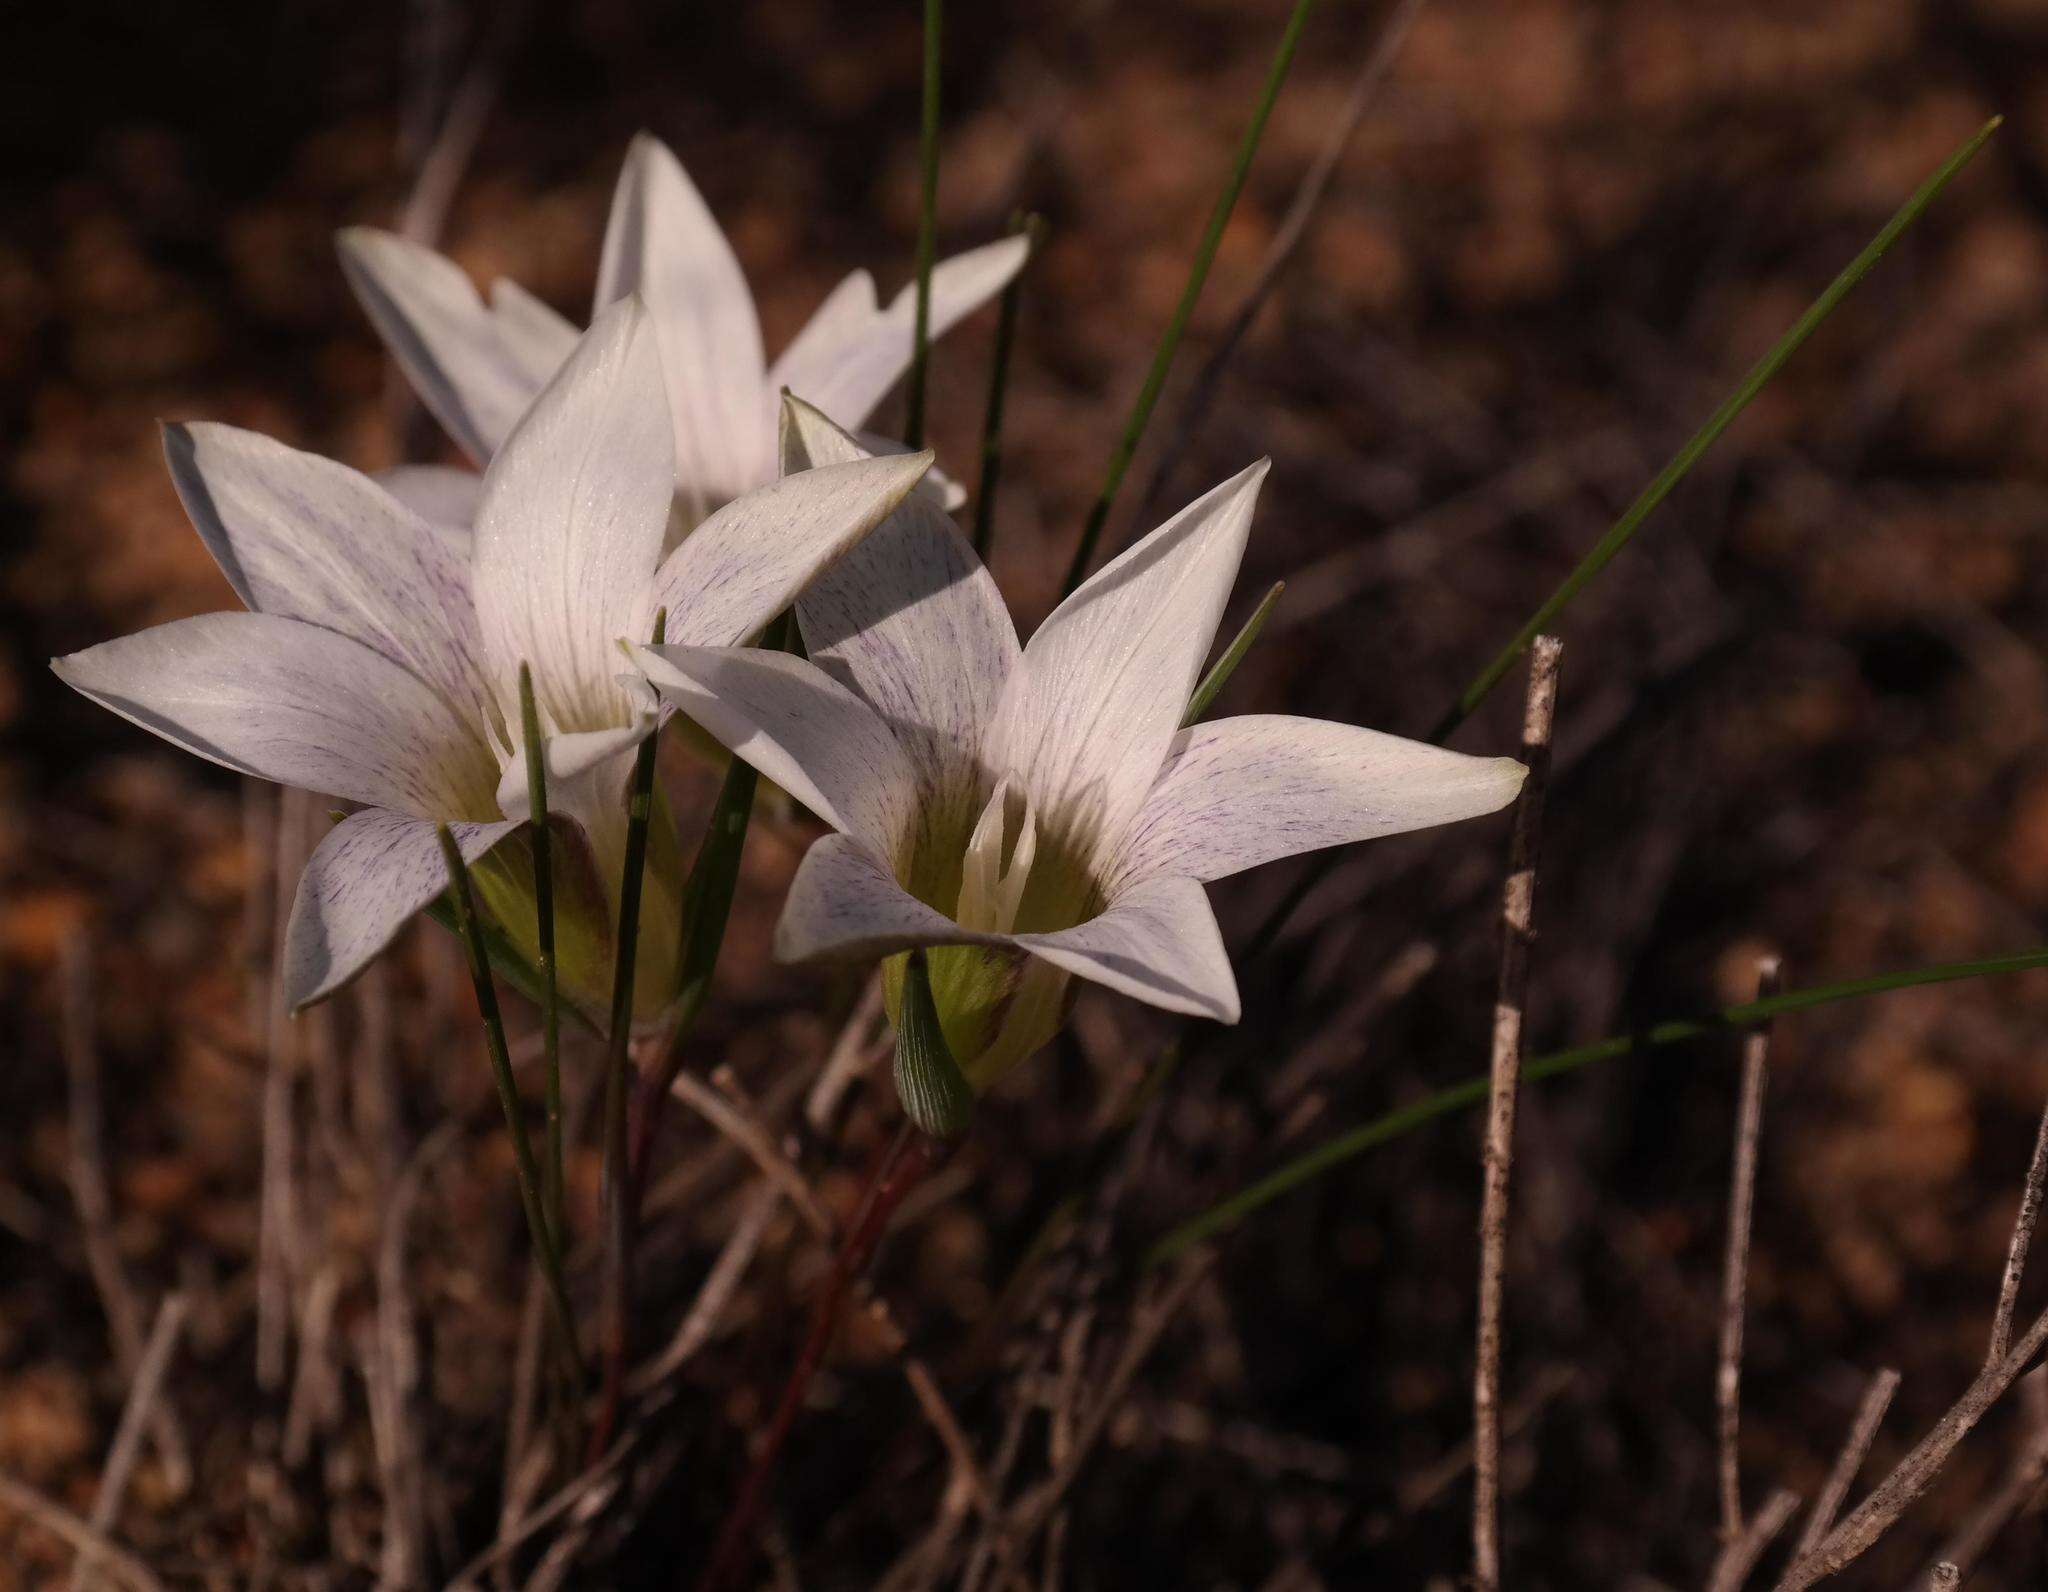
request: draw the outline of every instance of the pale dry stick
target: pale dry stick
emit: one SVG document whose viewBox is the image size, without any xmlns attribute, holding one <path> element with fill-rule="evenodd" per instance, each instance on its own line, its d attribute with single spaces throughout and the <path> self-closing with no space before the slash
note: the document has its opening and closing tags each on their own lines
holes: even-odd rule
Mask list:
<svg viewBox="0 0 2048 1592">
<path fill-rule="evenodd" d="M 82 930 L 72 932 L 60 944 L 61 1044 L 67 1071 L 69 1137 L 67 1176 L 80 1224 L 87 1265 L 107 1319 L 117 1365 L 133 1383 L 139 1378 L 145 1359 L 142 1309 L 121 1259 L 114 1230 L 113 1207 L 104 1159 L 105 1126 L 99 1054 L 94 1031 L 94 1002 L 90 951 Z M 173 1495 L 182 1495 L 191 1484 L 191 1464 L 182 1428 L 169 1405 L 158 1405 L 151 1415 L 150 1434 L 163 1464 L 166 1484 Z"/>
<path fill-rule="evenodd" d="M 1502 908 L 1502 947 L 1493 1027 L 1490 1092 L 1483 1160 L 1478 1318 L 1473 1391 L 1475 1457 L 1472 1530 L 1474 1581 L 1480 1592 L 1494 1592 L 1500 1585 L 1499 1503 L 1500 1427 L 1499 1391 L 1508 1209 L 1515 1112 L 1523 1045 L 1523 1019 L 1534 925 L 1535 878 L 1562 645 L 1554 636 L 1538 636 L 1531 650 L 1521 752 L 1528 771 L 1515 812 Z"/>
<path fill-rule="evenodd" d="M 421 1367 L 409 1287 L 407 1249 L 412 1216 L 426 1176 L 435 1161 L 457 1140 L 459 1122 L 443 1123 L 417 1147 L 393 1189 L 385 1211 L 376 1264 L 377 1301 L 374 1328 L 366 1333 L 362 1345 L 373 1413 L 382 1402 L 384 1435 L 378 1446 L 385 1507 L 383 1582 L 389 1586 L 408 1587 L 419 1582 L 428 1558 L 424 1510 L 424 1449 L 413 1415 L 421 1380 Z"/>
<path fill-rule="evenodd" d="M 678 1073 L 671 1084 L 671 1094 L 681 1100 L 749 1158 L 760 1172 L 790 1200 L 807 1223 L 818 1235 L 830 1238 L 835 1225 L 802 1174 L 776 1144 L 773 1134 L 758 1117 L 728 1094 L 686 1071 Z"/>
<path fill-rule="evenodd" d="M 1772 1494 L 1742 1530 L 1721 1549 L 1707 1585 L 1709 1592 L 1737 1592 L 1744 1586 L 1762 1555 L 1796 1512 L 1799 1504 L 1799 1497 L 1789 1490 L 1781 1489 Z"/>
<path fill-rule="evenodd" d="M 335 1311 L 340 1299 L 342 1279 L 340 1267 L 330 1257 L 317 1268 L 308 1287 L 302 1318 L 299 1350 L 284 1426 L 281 1455 L 287 1468 L 302 1466 L 309 1456 L 315 1430 L 332 1423 L 341 1406 L 342 1389 L 333 1356 L 333 1330 Z"/>
<path fill-rule="evenodd" d="M 1941 1562 L 1934 1566 L 1929 1575 L 1928 1584 L 1930 1592 L 1953 1592 L 1961 1586 L 1962 1572 L 1958 1566 L 1949 1562 Z"/>
<path fill-rule="evenodd" d="M 259 1388 L 273 1393 L 284 1386 L 289 1350 L 297 1219 L 295 1091 L 298 1031 L 284 1002 L 281 962 L 284 935 L 303 853 L 309 795 L 288 787 L 279 791 L 275 834 L 271 944 L 273 958 L 265 1019 L 267 1058 L 261 1107 L 262 1141 L 257 1269 L 257 1322 L 256 1371 Z"/>
<path fill-rule="evenodd" d="M 497 1531 L 501 1537 L 517 1527 L 553 1461 L 547 1443 L 533 1444 L 546 1317 L 545 1282 L 538 1267 L 528 1269 L 515 1352 L 512 1400 L 508 1416 Z M 511 1586 L 509 1574 L 501 1574 L 501 1585 Z"/>
<path fill-rule="evenodd" d="M 1770 1029 L 1767 1021 L 1756 1026 L 1745 1038 L 1730 1184 L 1716 1385 L 1722 1544 L 1724 1553 L 1744 1536 L 1739 1463 L 1740 1395 L 1747 1284 L 1759 1147 L 1768 1071 Z M 1782 965 L 1775 956 L 1760 959 L 1756 995 L 1760 1001 L 1778 992 Z"/>
<path fill-rule="evenodd" d="M 502 1534 L 492 1545 L 478 1553 L 449 1580 L 446 1592 L 465 1592 L 477 1586 L 479 1577 L 505 1563 L 542 1530 L 570 1512 L 613 1480 L 637 1441 L 637 1434 L 629 1432 L 616 1439 L 603 1457 L 559 1488 L 543 1505 L 525 1515 L 514 1531 Z"/>
<path fill-rule="evenodd" d="M 782 1197 L 781 1189 L 765 1179 L 746 1194 L 737 1222 L 675 1333 L 664 1348 L 637 1368 L 627 1383 L 629 1392 L 643 1397 L 674 1377 L 709 1341 L 760 1246 Z"/>
<path fill-rule="evenodd" d="M 1982 1370 L 1963 1396 L 1892 1472 L 1812 1552 L 1793 1561 L 1777 1584 L 1776 1592 L 1798 1592 L 1847 1566 L 1875 1543 L 1928 1487 L 1957 1446 L 2030 1365 L 2048 1342 L 2048 1312 L 2041 1314 L 2003 1360 Z"/>
<path fill-rule="evenodd" d="M 89 1552 L 97 1555 L 99 1571 L 124 1583 L 133 1592 L 166 1592 L 163 1584 L 143 1562 L 75 1514 L 28 1485 L 0 1471 L 0 1504 L 44 1528 L 81 1554 Z"/>
<path fill-rule="evenodd" d="M 1151 1303 L 1138 1312 L 1123 1351 L 1099 1394 L 1078 1426 L 1066 1463 L 1012 1508 L 1000 1532 L 995 1555 L 998 1579 L 1008 1581 L 1014 1563 L 1028 1548 L 1076 1480 L 1138 1374 L 1187 1299 L 1215 1262 L 1215 1250 L 1204 1247 L 1190 1251 Z"/>
<path fill-rule="evenodd" d="M 1848 1433 L 1792 1553 L 1794 1563 L 1813 1552 L 1830 1531 L 1874 1441 L 1882 1419 L 1900 1383 L 1900 1373 L 1887 1367 L 1876 1373 L 1867 1388 Z"/>
<path fill-rule="evenodd" d="M 2020 1382 L 2021 1399 L 2028 1409 L 2027 1429 L 2005 1479 L 1985 1501 L 1976 1509 L 1940 1552 L 1939 1561 L 1955 1565 L 1960 1577 L 1972 1570 L 2004 1527 L 2021 1514 L 2048 1480 L 2048 1369 L 2036 1368 Z"/>
<path fill-rule="evenodd" d="M 1144 492 L 1136 523 L 1150 525 L 1175 465 L 1180 461 L 1211 408 L 1227 366 L 1305 238 L 1346 151 L 1384 81 L 1424 0 L 1396 0 L 1326 137 L 1294 195 L 1268 247 L 1257 274 L 1235 311 L 1216 347 L 1195 377 Z"/>
<path fill-rule="evenodd" d="M 181 1293 L 168 1294 L 155 1318 L 105 1463 L 89 1521 L 90 1529 L 102 1539 L 114 1526 L 141 1448 L 145 1426 L 152 1420 L 188 1314 L 189 1300 Z M 80 1551 L 70 1583 L 75 1592 L 84 1587 L 99 1558 L 98 1544 Z"/>
<path fill-rule="evenodd" d="M 806 1099 L 803 1118 L 812 1132 L 822 1134 L 829 1130 L 848 1091 L 864 1072 L 870 1071 L 884 1053 L 878 1032 L 883 1014 L 883 988 L 880 972 L 870 975 Z"/>
<path fill-rule="evenodd" d="M 2001 1360 L 2009 1348 L 2013 1319 L 2030 1246 L 2043 1202 L 2044 1182 L 2048 1182 L 2048 1108 L 2044 1108 L 2010 1239 L 1986 1359 L 1987 1366 Z"/>
</svg>

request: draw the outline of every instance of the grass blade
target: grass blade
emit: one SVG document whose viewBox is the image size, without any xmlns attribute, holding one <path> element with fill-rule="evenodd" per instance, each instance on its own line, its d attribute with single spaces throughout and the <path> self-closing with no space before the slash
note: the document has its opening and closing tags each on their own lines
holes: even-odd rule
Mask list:
<svg viewBox="0 0 2048 1592">
<path fill-rule="evenodd" d="M 1429 737 L 1440 743 L 1468 716 L 1502 679 L 1537 634 L 1552 627 L 1557 616 L 1629 542 L 1641 526 L 1730 425 L 1982 147 L 2002 123 L 2002 117 L 1993 117 L 1946 159 L 1748 373 L 1732 393 L 1678 451 L 1609 530 L 1460 695 Z"/>
<path fill-rule="evenodd" d="M 562 1084 L 560 1062 L 560 1015 L 555 948 L 555 919 L 544 747 L 530 667 L 522 661 L 519 674 L 523 749 L 527 765 L 537 933 L 537 973 L 541 982 L 546 1134 L 543 1198 L 549 1228 L 559 1251 L 564 1241 L 564 1164 Z"/>
<path fill-rule="evenodd" d="M 466 950 L 494 1077 L 514 1151 L 516 1173 L 533 1249 L 542 1268 L 558 1333 L 579 1381 L 585 1373 L 562 1269 L 560 1250 L 543 1209 L 539 1174 L 512 1071 L 507 1040 L 466 863 L 447 824 L 436 827 L 451 882 L 450 899 L 457 928 Z"/>
<path fill-rule="evenodd" d="M 1696 1017 L 1669 1019 L 1638 1030 L 1532 1059 L 1523 1069 L 1524 1082 L 1534 1082 L 1576 1071 L 1589 1065 L 1714 1034 L 1740 1030 L 1764 1020 L 1821 1006 L 1913 987 L 2048 968 L 2048 946 L 1994 958 L 1941 964 L 1773 994 Z M 1203 1240 L 1230 1229 L 1275 1200 L 1356 1157 L 1442 1117 L 1485 1101 L 1490 1079 L 1481 1074 L 1446 1087 L 1338 1137 L 1290 1161 L 1171 1231 L 1147 1252 L 1146 1265 L 1167 1261 Z"/>
<path fill-rule="evenodd" d="M 1192 695 L 1181 725 L 1184 730 L 1199 720 L 1214 703 L 1262 630 L 1273 608 L 1285 589 L 1285 581 L 1277 581 L 1268 590 L 1224 653 L 1204 677 Z"/>
<path fill-rule="evenodd" d="M 995 501 L 1001 473 L 1001 444 L 1004 410 L 1024 277 L 1044 242 L 1046 223 L 1041 215 L 1013 216 L 1012 233 L 1022 232 L 1027 240 L 1026 260 L 1002 291 L 981 444 L 981 472 L 977 490 L 972 546 L 985 563 L 992 545 Z"/>
<path fill-rule="evenodd" d="M 927 401 L 931 280 L 935 262 L 941 44 L 943 0 L 924 0 L 921 135 L 921 191 L 913 349 L 906 394 L 904 440 L 913 452 L 923 447 Z"/>
<path fill-rule="evenodd" d="M 1289 70 L 1315 0 L 1296 0 L 1231 170 L 1198 245 L 1183 292 L 1170 319 L 1112 457 L 1104 483 L 1092 508 L 1063 583 L 1063 593 L 1071 593 L 1086 576 L 1114 501 L 1154 409 L 1237 200 L 1241 192 L 1266 125 Z"/>
</svg>

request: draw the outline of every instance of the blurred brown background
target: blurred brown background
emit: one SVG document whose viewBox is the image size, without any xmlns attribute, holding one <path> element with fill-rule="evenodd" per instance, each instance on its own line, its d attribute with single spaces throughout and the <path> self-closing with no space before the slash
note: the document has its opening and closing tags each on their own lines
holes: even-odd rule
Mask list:
<svg viewBox="0 0 2048 1592">
<path fill-rule="evenodd" d="M 1782 950 L 1791 985 L 2033 945 L 2048 894 L 2048 6 L 2028 0 L 1424 1 L 1304 246 L 1168 478 L 1155 519 L 1262 452 L 1275 458 L 1237 607 L 1284 574 L 1291 590 L 1224 707 L 1314 713 L 1418 735 L 1738 376 L 1949 149 L 1994 110 L 2008 126 L 1571 614 L 1531 1019 L 1538 1049 L 1749 994 L 1757 951 Z M 788 0 L 743 7 L 543 3 L 482 25 L 448 4 L 111 5 L 75 0 L 0 18 L 0 497 L 9 534 L 0 579 L 0 1468 L 84 1512 L 122 1393 L 72 1208 L 59 994 L 65 955 L 96 1016 L 116 1236 L 145 1299 L 182 1280 L 201 1302 L 175 1387 L 207 1485 L 174 1502 L 143 1473 L 122 1529 L 177 1584 L 364 1585 L 375 1488 L 352 1381 L 320 1474 L 288 1478 L 296 1507 L 253 1496 L 244 1479 L 279 1418 L 249 1374 L 263 1033 L 244 924 L 265 919 L 237 786 L 58 688 L 48 655 L 233 600 L 179 511 L 157 451 L 157 418 L 223 418 L 371 468 L 445 446 L 402 406 L 332 259 L 338 225 L 394 221 L 465 73 L 505 42 L 493 101 L 440 236 L 479 280 L 507 273 L 580 317 L 625 140 L 643 126 L 671 141 L 731 234 L 777 348 L 846 269 L 867 264 L 888 293 L 908 276 L 915 211 L 918 8 Z M 1430 1482 L 1467 1433 L 1477 1136 L 1466 1120 L 1406 1139 L 1257 1218 L 1159 1354 L 1076 1497 L 1065 1562 L 1075 1586 L 1251 1587 L 1297 1556 L 1338 1586 L 1415 1586 L 1464 1568 L 1465 1481 Z M 1888 1465 L 1975 1371 L 2048 1066 L 2048 974 L 1898 994 L 1781 1024 L 1760 1183 L 1744 1452 L 1749 1492 L 1816 1489 L 1871 1369 L 1905 1373 L 1876 1458 Z M 1020 203 L 1052 225 L 1025 304 L 995 571 L 1026 624 L 1045 611 L 1287 12 L 1280 0 L 951 7 L 941 218 L 945 250 L 993 238 Z M 1707 1043 L 1542 1088 L 1526 1106 L 1510 1307 L 1507 1397 L 1535 1410 L 1511 1449 L 1507 1551 L 1519 1586 L 1697 1585 L 1713 1552 L 1712 1332 L 1734 1080 L 1732 1045 Z M 1133 1246 L 1288 1153 L 1484 1064 L 1498 820 L 1343 855 L 1270 964 L 1245 970 L 1247 1021 L 1185 1069 L 1119 1220 Z M 519 1228 L 466 993 L 438 931 L 421 931 L 390 974 L 400 1117 L 411 1140 L 453 1114 L 468 1128 L 415 1218 L 443 1570 L 491 1532 Z M 1165 1025 L 1091 997 L 1067 1039 L 984 1111 L 953 1201 L 895 1248 L 884 1288 L 939 1349 L 966 1339 Z M 778 1495 L 804 1585 L 865 1586 L 930 1515 L 945 1469 L 878 1351 L 852 1344 Z M 1328 0 L 1314 19 L 1112 536 L 1127 536 L 1190 376 L 1230 316 L 1378 33 L 1383 6 Z M 793 1232 L 676 1418 L 689 1459 L 620 1585 L 666 1585 L 699 1551 L 818 1273 Z M 707 1049 L 765 1089 L 790 1053 L 826 1042 L 836 987 L 765 965 L 766 932 L 802 830 L 757 834 Z M 1855 1585 L 1897 1585 L 2000 1475 L 2023 1432 L 2000 1411 Z M 985 315 L 938 347 L 935 440 L 970 483 L 990 337 Z M 656 1336 L 732 1217 L 713 1199 L 687 1211 L 648 1307 Z M 361 1314 L 367 1251 L 344 1161 L 324 1197 L 344 1321 Z M 47 1536 L 0 1509 L 0 1584 L 37 1585 L 65 1561 Z M 2039 1514 L 2012 1530 L 1971 1586 L 2043 1585 Z M 1216 891 L 1239 938 L 1294 877 L 1280 866 Z M 1515 680 L 1456 743 L 1508 749 Z M 993 1395 L 964 1380 L 957 1397 L 984 1437 L 1001 1426 Z"/>
</svg>

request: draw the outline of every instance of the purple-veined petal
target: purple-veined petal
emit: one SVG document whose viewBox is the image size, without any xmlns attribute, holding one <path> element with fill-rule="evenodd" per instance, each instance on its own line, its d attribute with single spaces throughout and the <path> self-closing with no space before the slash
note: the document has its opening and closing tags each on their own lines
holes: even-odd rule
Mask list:
<svg viewBox="0 0 2048 1592">
<path fill-rule="evenodd" d="M 398 465 L 375 473 L 372 479 L 429 524 L 446 535 L 466 563 L 470 555 L 472 533 L 483 476 L 475 470 L 440 465 Z"/>
<path fill-rule="evenodd" d="M 604 312 L 486 470 L 477 521 L 472 572 L 477 613 L 492 681 L 508 724 L 518 723 L 517 677 L 522 660 L 530 665 L 544 726 L 551 733 L 615 728 L 629 720 L 629 706 L 617 683 L 620 638 L 647 636 L 654 611 L 649 591 L 671 504 L 671 440 L 656 344 L 644 310 L 634 297 Z"/>
<path fill-rule="evenodd" d="M 822 837 L 808 850 L 791 884 L 775 934 L 775 954 L 780 960 L 796 962 L 818 959 L 868 960 L 918 946 L 969 945 L 1002 946 L 1006 937 L 970 932 L 912 896 L 897 881 L 887 862 L 860 840 L 846 833 Z"/>
<path fill-rule="evenodd" d="M 1192 879 L 1160 877 L 1126 888 L 1100 915 L 1069 929 L 1011 936 L 1013 943 L 1069 972 L 1168 1011 L 1207 1017 L 1222 1023 L 1235 1023 L 1241 1014 L 1237 985 L 1205 890 Z"/>
<path fill-rule="evenodd" d="M 250 609 L 327 627 L 371 646 L 435 687 L 482 728 L 489 710 L 466 560 L 452 542 L 371 479 L 341 464 L 231 426 L 203 424 L 165 426 L 162 438 L 172 477 L 188 515 L 235 590 Z"/>
<path fill-rule="evenodd" d="M 1131 882 L 1169 873 L 1209 881 L 1288 855 L 1465 819 L 1496 811 L 1515 799 L 1527 771 L 1512 758 L 1472 756 L 1361 728 L 1327 721 L 1276 715 L 1251 715 L 1196 725 L 1177 736 L 1164 769 L 1120 846 L 1112 871 L 1116 881 Z"/>
<path fill-rule="evenodd" d="M 839 464 L 790 476 L 735 498 L 690 532 L 667 557 L 653 583 L 654 603 L 669 610 L 667 640 L 682 645 L 728 646 L 755 635 L 788 606 L 818 573 L 881 523 L 910 494 L 933 457 L 925 452 Z"/>
<path fill-rule="evenodd" d="M 59 658 L 52 667 L 66 683 L 131 721 L 202 757 L 265 779 L 433 820 L 496 817 L 491 796 L 497 767 L 479 728 L 460 716 L 442 694 L 368 645 L 329 629 L 266 613 L 219 613 L 177 621 Z"/>
<path fill-rule="evenodd" d="M 500 325 L 465 272 L 449 259 L 393 233 L 359 227 L 346 229 L 337 238 L 343 270 L 366 313 L 421 400 L 454 439 L 479 465 L 488 461 L 543 385 L 506 347 Z"/>
<path fill-rule="evenodd" d="M 850 429 L 861 425 L 906 369 L 913 352 L 916 284 L 907 285 L 884 310 L 878 306 L 872 278 L 864 271 L 854 273 L 836 288 L 771 368 L 766 385 L 771 393 L 786 388 Z M 929 336 L 935 340 L 971 312 L 1000 293 L 1025 262 L 1029 241 L 1020 235 L 970 250 L 938 263 L 932 273 Z"/>
<path fill-rule="evenodd" d="M 917 485 L 916 495 L 930 499 L 937 507 L 950 514 L 965 505 L 968 495 L 966 489 L 958 480 L 934 463 Z M 849 433 L 865 452 L 866 456 L 876 457 L 906 454 L 913 452 L 906 444 L 872 431 L 861 430 Z M 801 399 L 790 399 L 793 404 L 804 404 Z"/>
<path fill-rule="evenodd" d="M 889 726 L 852 692 L 805 659 L 763 649 L 638 646 L 632 653 L 660 695 L 834 828 L 854 836 L 882 855 L 895 856 L 917 814 L 915 773 Z"/>
<path fill-rule="evenodd" d="M 385 809 L 368 808 L 349 816 L 327 834 L 313 852 L 300 879 L 286 935 L 282 970 L 286 999 L 295 1010 L 327 997 L 359 974 L 390 943 L 405 924 L 446 888 L 449 879 L 434 823 Z M 459 822 L 449 826 L 466 861 L 473 863 L 520 825 L 511 821 Z"/>
<path fill-rule="evenodd" d="M 914 492 L 884 523 L 821 573 L 798 598 L 796 607 L 809 657 L 868 703 L 891 727 L 917 771 L 927 810 L 941 809 L 968 823 L 975 816 L 965 808 L 982 799 L 980 751 L 1000 694 L 1020 651 L 1013 624 L 995 583 L 949 517 L 932 502 Z M 794 397 L 788 402 L 783 445 L 785 471 L 803 472 L 864 456 L 864 445 Z"/>
<path fill-rule="evenodd" d="M 637 290 L 647 302 L 658 335 L 673 417 L 675 481 L 694 518 L 766 478 L 772 437 L 764 411 L 763 350 L 754 301 L 728 241 L 674 154 L 644 132 L 633 139 L 615 191 L 598 271 L 597 310 Z"/>
<path fill-rule="evenodd" d="M 1055 610 L 1028 642 L 997 709 L 986 751 L 990 765 L 1029 792 L 1043 826 L 1080 856 L 1108 857 L 1157 778 L 1237 573 L 1266 462 L 1262 461 L 1203 496 L 1089 578 Z"/>
</svg>

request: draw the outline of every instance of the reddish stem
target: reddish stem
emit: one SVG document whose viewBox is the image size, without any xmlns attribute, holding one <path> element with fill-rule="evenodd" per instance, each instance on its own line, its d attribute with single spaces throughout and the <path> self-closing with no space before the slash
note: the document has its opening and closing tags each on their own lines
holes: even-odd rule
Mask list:
<svg viewBox="0 0 2048 1592">
<path fill-rule="evenodd" d="M 880 1155 L 855 1221 L 841 1245 L 824 1289 L 815 1305 L 807 1339 L 788 1378 L 764 1442 L 728 1510 L 712 1556 L 697 1585 L 697 1592 L 723 1592 L 750 1564 L 756 1545 L 756 1527 L 776 1465 L 815 1373 L 836 1332 L 848 1296 L 856 1280 L 864 1274 L 890 1220 L 909 1192 L 926 1177 L 942 1157 L 942 1145 L 906 1121 Z"/>
</svg>

